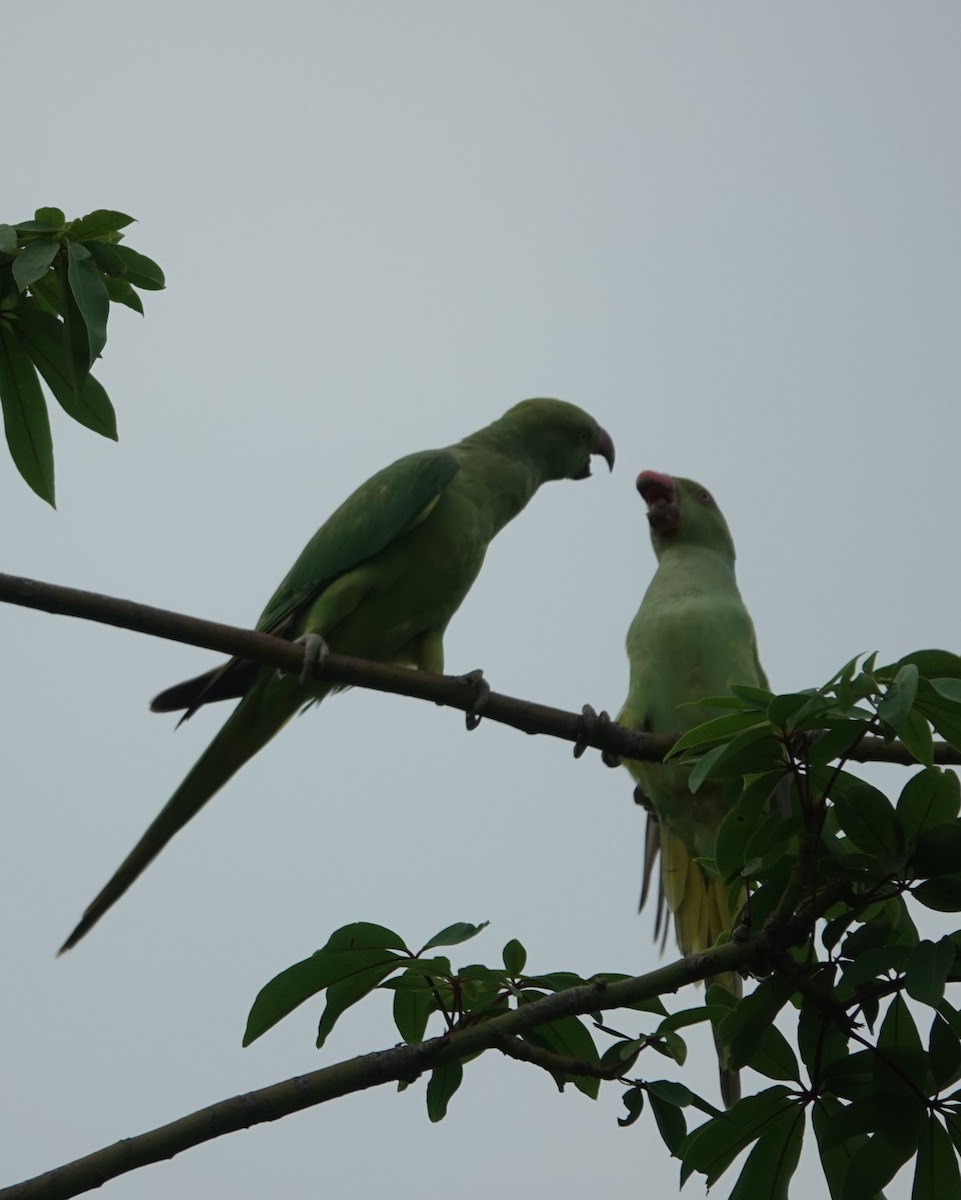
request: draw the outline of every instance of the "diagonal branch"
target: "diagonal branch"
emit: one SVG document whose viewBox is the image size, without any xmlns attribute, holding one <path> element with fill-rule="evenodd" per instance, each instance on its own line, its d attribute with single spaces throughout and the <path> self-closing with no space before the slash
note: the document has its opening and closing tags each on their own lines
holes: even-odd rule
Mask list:
<svg viewBox="0 0 961 1200">
<path fill-rule="evenodd" d="M 563 1017 L 625 1006 L 675 990 L 701 976 L 692 962 L 683 960 L 645 975 L 609 983 L 602 980 L 555 993 L 494 1018 L 416 1045 L 405 1045 L 360 1056 L 220 1102 L 141 1135 L 124 1140 L 21 1183 L 0 1189 L 0 1200 L 67 1200 L 137 1168 L 168 1159 L 183 1151 L 220 1136 L 274 1120 L 342 1096 L 400 1080 L 412 1082 L 423 1073 L 450 1062 L 463 1061 L 488 1049 L 505 1049 L 505 1044 L 531 1028 Z M 723 949 L 739 952 L 736 961 L 746 961 L 752 950 L 732 945 Z M 560 1057 L 562 1070 L 581 1064 Z M 597 1073 L 588 1063 L 584 1073 Z"/>
<path fill-rule="evenodd" d="M 252 661 L 298 675 L 304 664 L 303 646 L 267 634 L 195 618 L 143 604 L 0 573 L 0 601 L 57 614 L 76 617 L 208 649 Z M 544 734 L 574 743 L 576 747 L 590 746 L 610 756 L 627 757 L 642 761 L 661 761 L 680 734 L 648 734 L 632 731 L 618 724 L 492 692 L 483 707 L 483 716 L 531 734 Z M 429 701 L 470 713 L 477 704 L 477 684 L 473 680 L 412 669 L 331 653 L 317 667 L 317 677 L 348 686 L 358 686 Z M 860 761 L 880 761 L 912 765 L 917 761 L 899 742 L 887 744 L 881 738 L 866 738 L 850 757 Z M 961 764 L 961 753 L 942 741 L 934 746 L 934 762 L 942 764 Z"/>
<path fill-rule="evenodd" d="M 637 977 L 610 980 L 603 978 L 549 995 L 492 1018 L 479 1021 L 427 1041 L 363 1055 L 220 1102 L 141 1135 L 124 1140 L 31 1179 L 0 1189 L 0 1200 L 67 1200 L 128 1172 L 165 1159 L 217 1137 L 274 1120 L 339 1097 L 394 1081 L 414 1082 L 422 1073 L 455 1061 L 463 1062 L 492 1048 L 547 1069 L 602 1078 L 615 1072 L 577 1059 L 520 1048 L 519 1035 L 561 1018 L 629 1007 L 679 990 L 683 986 L 729 971 L 764 971 L 788 947 L 806 938 L 809 929 L 799 916 L 795 921 L 767 924 L 759 934 L 724 944 Z M 618 1064 L 618 1076 L 628 1064 Z"/>
</svg>

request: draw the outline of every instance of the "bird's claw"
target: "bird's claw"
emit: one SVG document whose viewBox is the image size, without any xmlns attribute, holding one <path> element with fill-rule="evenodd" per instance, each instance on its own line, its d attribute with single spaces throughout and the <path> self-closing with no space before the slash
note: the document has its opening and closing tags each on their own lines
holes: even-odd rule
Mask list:
<svg viewBox="0 0 961 1200">
<path fill-rule="evenodd" d="M 587 704 L 583 706 L 579 720 L 579 732 L 573 748 L 574 758 L 580 758 L 588 747 L 590 741 L 602 736 L 611 723 L 610 715 L 606 711 L 596 712 L 591 705 Z M 606 750 L 601 750 L 602 760 L 607 766 L 620 766 L 620 759 Z"/>
<path fill-rule="evenodd" d="M 478 727 L 491 693 L 491 687 L 484 678 L 482 669 L 477 669 L 459 677 L 457 681 L 466 687 L 474 688 L 475 694 L 474 700 L 470 708 L 465 714 L 465 723 L 468 731 L 472 731 Z"/>
<path fill-rule="evenodd" d="M 304 657 L 298 680 L 301 686 L 305 686 L 311 682 L 316 680 L 318 669 L 330 652 L 327 642 L 318 634 L 312 632 L 295 639 L 295 644 L 304 646 Z M 278 670 L 278 676 L 283 676 L 285 672 Z"/>
</svg>

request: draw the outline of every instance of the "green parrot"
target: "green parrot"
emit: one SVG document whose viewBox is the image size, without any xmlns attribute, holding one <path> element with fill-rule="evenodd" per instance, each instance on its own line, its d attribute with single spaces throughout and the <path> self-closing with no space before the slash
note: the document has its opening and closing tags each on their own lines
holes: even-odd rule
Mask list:
<svg viewBox="0 0 961 1200">
<path fill-rule="evenodd" d="M 717 716 L 717 712 L 690 702 L 727 693 L 732 683 L 768 687 L 758 659 L 754 627 L 736 586 L 734 544 L 726 522 L 710 493 L 698 482 L 645 470 L 637 477 L 637 488 L 648 507 L 648 519 L 658 567 L 626 636 L 631 678 L 628 697 L 617 719 L 628 728 L 653 733 L 687 730 Z M 658 851 L 661 857 L 661 895 L 658 908 L 658 926 L 665 906 L 673 914 L 678 946 L 685 956 L 707 950 L 731 927 L 727 886 L 702 865 L 700 858 L 713 859 L 715 835 L 728 809 L 718 784 L 707 780 L 694 794 L 689 789 L 690 767 L 628 760 L 627 765 L 649 807 L 642 906 Z M 722 1096 L 728 1107 L 740 1097 L 738 1074 L 727 1067 L 723 1050 L 719 1048 Z M 741 977 L 727 973 L 714 980 L 739 996 Z"/>
<path fill-rule="evenodd" d="M 260 617 L 256 629 L 291 640 L 312 638 L 337 653 L 439 672 L 444 669 L 443 634 L 479 572 L 492 537 L 524 508 L 545 481 L 589 477 L 591 455 L 602 455 L 612 470 L 615 452 L 610 436 L 584 410 L 556 399 L 530 399 L 513 406 L 503 417 L 448 448 L 405 456 L 371 477 L 339 507 L 308 543 Z M 150 706 L 157 712 L 185 710 L 184 719 L 208 702 L 241 697 L 239 704 L 158 816 L 86 911 L 60 952 L 76 944 L 140 875 L 174 835 L 300 709 L 340 689 L 337 685 L 278 673 L 248 661 L 234 660 L 159 694 Z"/>
</svg>

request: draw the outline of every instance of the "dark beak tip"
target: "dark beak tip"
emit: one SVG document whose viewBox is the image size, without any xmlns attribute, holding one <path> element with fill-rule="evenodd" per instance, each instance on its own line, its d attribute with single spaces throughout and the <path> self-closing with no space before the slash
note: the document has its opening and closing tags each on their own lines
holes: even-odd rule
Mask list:
<svg viewBox="0 0 961 1200">
<path fill-rule="evenodd" d="M 612 439 L 605 429 L 600 428 L 599 433 L 598 447 L 596 452 L 604 458 L 608 465 L 609 471 L 613 472 L 615 460 L 615 448 Z"/>
</svg>

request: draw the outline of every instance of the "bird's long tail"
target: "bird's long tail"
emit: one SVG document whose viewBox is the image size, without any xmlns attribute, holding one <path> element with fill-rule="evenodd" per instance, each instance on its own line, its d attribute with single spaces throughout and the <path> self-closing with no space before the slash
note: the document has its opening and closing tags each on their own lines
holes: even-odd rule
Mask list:
<svg viewBox="0 0 961 1200">
<path fill-rule="evenodd" d="M 305 701 L 304 692 L 295 677 L 265 672 L 231 715 L 176 791 L 108 882 L 85 911 L 82 918 L 60 949 L 59 954 L 75 946 L 131 885 L 173 837 L 236 772 L 275 735 Z"/>
<path fill-rule="evenodd" d="M 713 946 L 722 934 L 728 932 L 731 926 L 728 890 L 722 879 L 708 875 L 699 863 L 691 858 L 683 841 L 661 824 L 662 889 L 668 908 L 674 915 L 678 945 L 684 955 L 700 953 Z M 741 1098 L 739 1072 L 731 1068 L 729 1051 L 714 1037 L 719 1061 L 720 1087 L 725 1106 L 729 1108 Z M 709 978 L 708 984 L 719 984 L 739 999 L 742 993 L 742 978 L 735 972 L 726 972 Z"/>
</svg>

